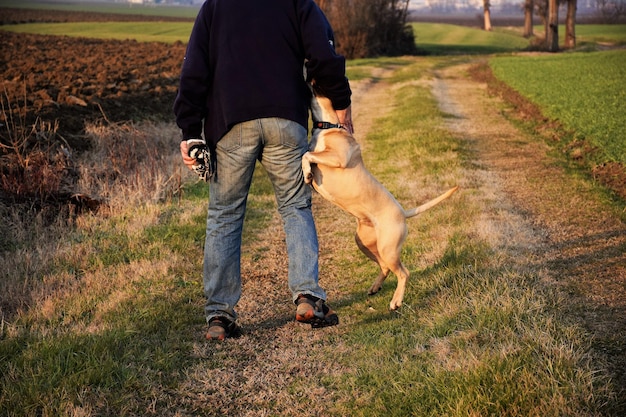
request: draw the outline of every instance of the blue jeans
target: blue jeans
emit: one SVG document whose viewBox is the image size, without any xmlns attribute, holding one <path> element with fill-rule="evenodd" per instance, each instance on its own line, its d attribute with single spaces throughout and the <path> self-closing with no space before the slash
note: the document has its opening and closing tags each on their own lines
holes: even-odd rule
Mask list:
<svg viewBox="0 0 626 417">
<path fill-rule="evenodd" d="M 294 301 L 299 294 L 307 294 L 326 299 L 326 294 L 318 284 L 318 240 L 311 209 L 311 188 L 304 183 L 301 165 L 301 157 L 308 149 L 307 130 L 296 122 L 278 118 L 264 118 L 236 124 L 218 143 L 216 151 L 217 161 L 216 175 L 211 179 L 204 252 L 204 289 L 206 300 L 205 312 L 207 321 L 214 317 L 221 316 L 233 320 L 237 318 L 235 307 L 241 297 L 241 274 L 240 261 L 243 223 L 247 199 L 257 159 L 263 165 L 273 185 L 279 213 L 282 218 L 285 233 L 288 259 L 288 285 Z"/>
</svg>

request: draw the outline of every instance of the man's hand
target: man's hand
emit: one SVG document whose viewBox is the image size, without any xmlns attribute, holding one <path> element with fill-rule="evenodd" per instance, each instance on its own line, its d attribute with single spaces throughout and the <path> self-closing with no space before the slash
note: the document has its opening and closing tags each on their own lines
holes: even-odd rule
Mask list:
<svg viewBox="0 0 626 417">
<path fill-rule="evenodd" d="M 214 168 L 212 164 L 210 151 L 206 146 L 206 142 L 200 138 L 196 138 L 190 139 L 181 142 L 180 148 L 184 164 L 190 169 L 194 171 L 202 180 L 209 181 L 213 174 Z"/>
<path fill-rule="evenodd" d="M 190 170 L 194 170 L 193 166 L 197 163 L 196 162 L 195 158 L 191 158 L 189 155 L 189 150 L 190 146 L 187 141 L 182 140 L 180 143 L 181 157 L 182 155 L 183 162 Z"/>
<path fill-rule="evenodd" d="M 338 117 L 339 123 L 340 124 L 345 127 L 345 128 L 350 134 L 354 134 L 354 130 L 352 120 L 351 109 L 351 105 L 346 108 L 347 109 L 340 110 L 336 110 L 336 113 Z"/>
</svg>

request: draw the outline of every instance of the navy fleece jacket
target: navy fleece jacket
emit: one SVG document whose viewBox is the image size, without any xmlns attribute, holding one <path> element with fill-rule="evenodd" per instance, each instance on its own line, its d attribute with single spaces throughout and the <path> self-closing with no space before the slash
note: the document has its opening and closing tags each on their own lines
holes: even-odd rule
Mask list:
<svg viewBox="0 0 626 417">
<path fill-rule="evenodd" d="M 346 109 L 350 104 L 351 91 L 345 73 L 345 59 L 334 51 L 334 35 L 326 18 L 313 0 L 207 0 L 200 9 L 191 34 L 182 68 L 179 89 L 174 105 L 177 125 L 182 129 L 183 140 L 200 137 L 202 131 L 211 148 L 223 137 L 234 124 L 259 118 L 278 117 L 292 120 L 307 127 L 310 93 L 302 74 L 305 65 L 308 80 L 314 79 L 319 88 L 329 97 L 336 109 Z"/>
</svg>

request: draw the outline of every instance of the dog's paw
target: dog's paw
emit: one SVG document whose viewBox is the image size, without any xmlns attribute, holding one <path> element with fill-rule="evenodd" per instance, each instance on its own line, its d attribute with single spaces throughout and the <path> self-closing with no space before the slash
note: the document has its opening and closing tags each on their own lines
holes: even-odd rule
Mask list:
<svg viewBox="0 0 626 417">
<path fill-rule="evenodd" d="M 308 152 L 304 154 L 302 161 L 302 170 L 304 178 L 304 182 L 307 184 L 311 184 L 313 177 L 311 165 L 307 157 L 308 157 Z"/>
<path fill-rule="evenodd" d="M 313 175 L 312 171 L 311 166 L 310 164 L 303 164 L 302 171 L 303 171 L 304 181 L 306 184 L 310 184 L 311 183 L 313 179 Z"/>
<path fill-rule="evenodd" d="M 368 295 L 374 295 L 376 294 L 381 290 L 382 286 L 375 283 L 370 287 L 368 291 Z"/>
<path fill-rule="evenodd" d="M 402 303 L 403 302 L 396 302 L 392 300 L 389 307 L 390 311 L 396 311 L 401 307 Z"/>
</svg>

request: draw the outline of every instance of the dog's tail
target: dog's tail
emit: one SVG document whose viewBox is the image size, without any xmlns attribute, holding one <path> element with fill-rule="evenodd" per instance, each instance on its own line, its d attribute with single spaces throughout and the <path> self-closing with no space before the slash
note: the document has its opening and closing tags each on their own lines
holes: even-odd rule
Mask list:
<svg viewBox="0 0 626 417">
<path fill-rule="evenodd" d="M 458 190 L 459 186 L 455 186 L 455 187 L 449 190 L 443 194 L 423 204 L 416 208 L 409 210 L 405 211 L 405 217 L 408 218 L 413 217 L 433 207 L 449 197 Z"/>
</svg>

